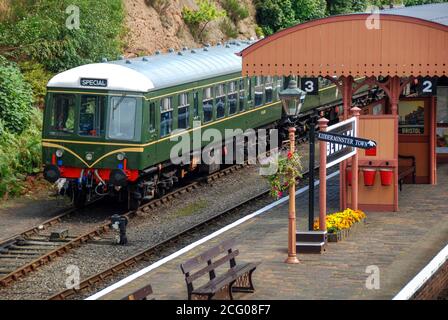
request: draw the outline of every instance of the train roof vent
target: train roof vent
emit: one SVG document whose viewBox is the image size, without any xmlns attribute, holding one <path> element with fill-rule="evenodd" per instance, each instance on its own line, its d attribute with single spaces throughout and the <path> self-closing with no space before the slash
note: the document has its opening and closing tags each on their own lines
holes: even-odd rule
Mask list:
<svg viewBox="0 0 448 320">
<path fill-rule="evenodd" d="M 217 42 L 216 46 L 221 46 L 223 44 L 221 42 Z"/>
<path fill-rule="evenodd" d="M 226 44 L 225 48 L 226 46 L 226 48 L 230 48 L 230 44 Z"/>
<path fill-rule="evenodd" d="M 160 55 L 161 53 L 158 49 L 156 52 L 155 50 L 155 55 Z"/>
<path fill-rule="evenodd" d="M 212 45 L 210 43 L 206 43 L 205 46 L 206 47 L 210 47 Z"/>
<path fill-rule="evenodd" d="M 195 54 L 193 53 L 197 53 L 197 51 L 193 49 L 192 48 L 191 53 Z"/>
<path fill-rule="evenodd" d="M 169 53 L 173 53 L 175 50 L 173 48 L 169 48 L 168 51 Z"/>
<path fill-rule="evenodd" d="M 180 50 L 177 54 L 181 56 L 183 56 L 184 55 Z"/>
<path fill-rule="evenodd" d="M 132 62 L 130 60 L 126 60 L 126 64 L 131 64 Z"/>
<path fill-rule="evenodd" d="M 188 50 L 188 46 L 187 48 L 186 46 L 182 48 L 182 51 L 187 51 Z"/>
<path fill-rule="evenodd" d="M 202 49 L 204 50 L 202 51 L 208 51 L 210 50 L 206 47 Z"/>
<path fill-rule="evenodd" d="M 102 57 L 101 62 L 105 63 L 109 61 L 108 60 L 107 58 L 103 58 Z"/>
<path fill-rule="evenodd" d="M 118 58 L 118 60 L 124 60 L 124 56 L 122 55 L 121 54 Z"/>
<path fill-rule="evenodd" d="M 146 57 L 144 57 L 143 56 L 142 61 L 148 62 L 150 60 Z"/>
</svg>

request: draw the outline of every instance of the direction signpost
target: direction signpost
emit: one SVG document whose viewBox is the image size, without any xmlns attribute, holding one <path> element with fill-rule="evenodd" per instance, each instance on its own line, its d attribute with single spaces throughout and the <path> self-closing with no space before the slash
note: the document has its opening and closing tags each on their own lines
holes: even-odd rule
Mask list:
<svg viewBox="0 0 448 320">
<path fill-rule="evenodd" d="M 353 209 L 357 210 L 357 191 L 358 181 L 357 170 L 358 164 L 357 149 L 369 149 L 374 148 L 378 145 L 375 141 L 357 137 L 358 132 L 359 108 L 355 107 L 351 109 L 353 117 L 329 127 L 327 127 L 328 120 L 324 118 L 318 120 L 320 131 L 316 134 L 316 138 L 320 141 L 320 168 L 319 172 L 320 176 L 320 207 L 319 230 L 326 230 L 325 218 L 326 216 L 326 169 L 331 167 L 353 156 L 353 160 L 352 191 L 353 202 L 352 200 Z M 313 213 L 310 212 L 310 220 L 314 220 Z"/>
</svg>

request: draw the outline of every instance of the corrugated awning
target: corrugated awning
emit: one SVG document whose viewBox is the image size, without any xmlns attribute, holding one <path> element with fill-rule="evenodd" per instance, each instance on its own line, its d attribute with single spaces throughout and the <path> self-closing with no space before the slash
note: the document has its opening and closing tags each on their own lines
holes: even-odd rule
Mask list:
<svg viewBox="0 0 448 320">
<path fill-rule="evenodd" d="M 336 16 L 311 21 L 288 28 L 253 44 L 239 53 L 243 59 L 243 74 L 248 76 L 255 75 L 289 75 L 312 76 L 398 76 L 402 77 L 411 76 L 442 76 L 448 73 L 447 57 L 448 47 L 448 26 L 443 24 L 407 15 L 388 14 L 374 16 L 367 14 L 356 14 Z M 448 9 L 448 4 L 444 4 L 443 8 Z"/>
</svg>

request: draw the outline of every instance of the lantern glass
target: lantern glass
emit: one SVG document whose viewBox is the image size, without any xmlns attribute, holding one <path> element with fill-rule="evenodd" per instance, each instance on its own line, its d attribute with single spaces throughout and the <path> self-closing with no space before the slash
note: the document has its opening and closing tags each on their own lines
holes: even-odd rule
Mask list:
<svg viewBox="0 0 448 320">
<path fill-rule="evenodd" d="M 282 102 L 283 107 L 284 111 L 287 116 L 298 116 L 300 112 L 306 93 L 302 90 L 297 87 L 297 82 L 294 80 L 289 80 L 288 88 L 279 92 L 279 96 Z"/>
</svg>

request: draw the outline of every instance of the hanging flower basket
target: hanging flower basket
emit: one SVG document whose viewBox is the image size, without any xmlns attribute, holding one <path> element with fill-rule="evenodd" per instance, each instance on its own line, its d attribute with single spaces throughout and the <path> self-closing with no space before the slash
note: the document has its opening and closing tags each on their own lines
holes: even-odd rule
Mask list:
<svg viewBox="0 0 448 320">
<path fill-rule="evenodd" d="M 286 156 L 282 156 L 278 155 L 272 159 L 271 164 L 272 165 L 272 161 L 275 162 L 273 165 L 277 167 L 276 172 L 266 177 L 270 185 L 270 195 L 276 198 L 281 198 L 284 194 L 289 188 L 291 184 L 296 184 L 298 178 L 302 178 L 302 172 L 301 158 L 297 152 L 288 152 Z"/>
</svg>

